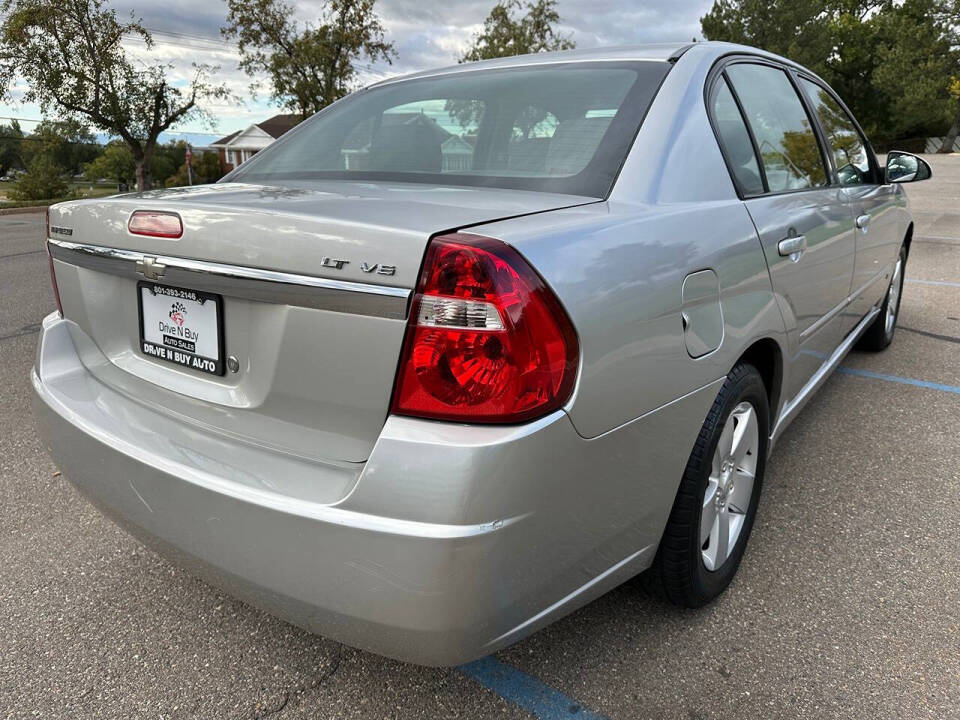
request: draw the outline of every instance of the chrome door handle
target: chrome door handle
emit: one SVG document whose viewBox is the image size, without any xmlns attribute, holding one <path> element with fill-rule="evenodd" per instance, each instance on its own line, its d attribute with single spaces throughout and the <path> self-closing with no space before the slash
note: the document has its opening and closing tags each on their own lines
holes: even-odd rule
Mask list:
<svg viewBox="0 0 960 720">
<path fill-rule="evenodd" d="M 781 240 L 778 244 L 778 251 L 781 256 L 789 257 L 792 262 L 797 262 L 807 247 L 806 238 L 802 235 L 790 237 Z"/>
<path fill-rule="evenodd" d="M 868 229 L 870 218 L 870 214 L 862 214 L 857 217 L 855 223 L 856 227 L 861 230 L 865 233 Z"/>
</svg>

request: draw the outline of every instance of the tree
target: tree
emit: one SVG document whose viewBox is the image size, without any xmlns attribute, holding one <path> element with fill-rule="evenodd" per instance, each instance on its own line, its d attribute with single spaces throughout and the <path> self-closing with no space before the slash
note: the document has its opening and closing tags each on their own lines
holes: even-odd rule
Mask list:
<svg viewBox="0 0 960 720">
<path fill-rule="evenodd" d="M 197 105 L 205 99 L 228 97 L 225 85 L 208 82 L 214 68 L 195 64 L 193 79 L 186 88 L 173 87 L 166 80 L 167 65 L 134 66 L 120 42 L 124 36 L 136 36 L 152 48 L 152 38 L 140 22 L 134 19 L 121 23 L 113 10 L 103 8 L 106 0 L 0 0 L 0 14 L 5 15 L 0 28 L 0 97 L 9 101 L 13 84 L 19 76 L 29 85 L 21 101 L 38 103 L 46 114 L 55 109 L 61 117 L 82 121 L 121 138 L 135 158 L 138 190 L 151 188 L 151 158 L 160 134 L 174 125 L 189 119 L 211 117 Z"/>
<path fill-rule="evenodd" d="M 193 167 L 193 184 L 204 184 L 216 182 L 222 175 L 218 153 L 207 151 L 197 156 L 195 155 L 192 163 Z M 166 180 L 166 187 L 179 187 L 191 184 L 188 176 L 186 162 L 176 172 Z"/>
<path fill-rule="evenodd" d="M 557 0 L 543 0 L 529 1 L 524 4 L 519 0 L 500 0 L 494 7 L 484 22 L 483 30 L 476 36 L 470 49 L 460 58 L 460 62 L 465 62 L 534 53 L 572 49 L 576 45 L 571 37 L 560 35 L 554 27 L 561 21 L 556 8 Z M 525 8 L 527 14 L 519 15 Z"/>
<path fill-rule="evenodd" d="M 823 177 L 823 163 L 818 144 L 810 132 L 806 131 L 786 131 L 783 136 L 783 152 L 773 149 L 767 152 L 761 152 L 764 165 L 768 168 L 784 164 L 785 158 L 789 158 L 788 162 L 796 172 L 813 183 L 814 178 Z"/>
<path fill-rule="evenodd" d="M 521 5 L 520 0 L 500 0 L 487 17 L 482 31 L 474 37 L 472 46 L 457 61 L 461 63 L 534 53 L 574 49 L 575 43 L 571 37 L 559 35 L 554 26 L 561 21 L 556 8 L 557 0 L 538 0 Z M 485 105 L 479 100 L 450 99 L 445 102 L 445 110 L 465 130 L 475 128 L 479 123 Z M 546 110 L 531 108 L 524 109 L 517 121 L 525 136 L 546 118 Z M 514 16 L 525 8 L 526 15 Z"/>
<path fill-rule="evenodd" d="M 121 140 L 115 140 L 108 144 L 101 155 L 85 166 L 84 175 L 87 180 L 93 182 L 105 178 L 121 183 L 131 184 L 136 176 L 136 159 L 128 146 Z M 170 176 L 174 175 L 178 166 L 184 163 L 187 144 L 183 140 L 162 144 L 158 144 L 151 156 L 150 176 L 159 185 L 163 185 Z"/>
<path fill-rule="evenodd" d="M 205 151 L 194 162 L 194 173 L 196 178 L 199 178 L 200 182 L 211 183 L 215 182 L 223 176 L 219 156 L 216 152 Z"/>
<path fill-rule="evenodd" d="M 825 0 L 717 0 L 700 22 L 704 37 L 756 46 L 788 57 L 812 69 L 837 90 L 870 136 L 884 145 L 896 139 L 943 133 L 956 110 L 950 110 L 949 77 L 960 73 L 960 64 L 956 28 L 956 0 Z"/>
<path fill-rule="evenodd" d="M 94 159 L 103 150 L 88 127 L 74 119 L 52 121 L 44 119 L 25 139 L 23 145 L 23 158 L 25 163 L 29 165 L 37 155 L 44 155 L 65 172 L 72 176 L 80 173 L 84 165 Z"/>
<path fill-rule="evenodd" d="M 166 186 L 166 181 L 177 172 L 178 168 L 184 164 L 188 143 L 182 139 L 158 145 L 154 155 L 151 170 L 152 176 L 158 186 Z"/>
<path fill-rule="evenodd" d="M 136 162 L 132 153 L 127 145 L 122 141 L 113 141 L 107 145 L 102 154 L 84 167 L 84 175 L 87 180 L 93 182 L 106 178 L 114 181 L 118 184 L 122 183 L 131 184 L 136 174 Z"/>
<path fill-rule="evenodd" d="M 942 0 L 907 0 L 901 5 L 896 5 L 871 19 L 876 28 L 881 45 L 876 49 L 877 62 L 871 77 L 874 98 L 879 97 L 883 104 L 872 106 L 879 115 L 875 121 L 881 131 L 878 135 L 893 139 L 944 135 L 957 111 L 950 97 L 950 77 L 960 73 L 960 54 L 956 34 Z"/>
<path fill-rule="evenodd" d="M 11 199 L 25 201 L 58 199 L 67 195 L 69 188 L 62 175 L 62 171 L 49 156 L 40 154 L 36 156 L 30 164 L 27 172 L 16 184 L 10 193 Z"/>
<path fill-rule="evenodd" d="M 271 97 L 278 104 L 303 117 L 311 115 L 347 94 L 356 80 L 356 61 L 362 56 L 373 62 L 381 60 L 391 63 L 396 54 L 392 43 L 386 41 L 384 28 L 374 10 L 375 0 L 327 0 L 317 24 L 307 23 L 301 27 L 294 18 L 294 8 L 279 0 L 228 0 L 228 24 L 220 30 L 225 38 L 237 40 L 241 56 L 240 66 L 251 76 L 268 75 L 271 83 Z M 250 88 L 255 91 L 258 86 L 255 82 Z"/>
<path fill-rule="evenodd" d="M 0 124 L 0 176 L 4 176 L 11 168 L 23 166 L 22 149 L 23 134 L 17 121 L 13 120 L 10 125 Z"/>
<path fill-rule="evenodd" d="M 955 74 L 951 75 L 947 89 L 951 99 L 951 110 L 953 118 L 952 122 L 939 151 L 941 153 L 951 153 L 960 133 L 960 71 Z M 960 0 L 953 0 L 942 10 L 941 21 L 949 27 L 951 31 L 952 48 L 956 51 L 960 43 Z"/>
<path fill-rule="evenodd" d="M 960 101 L 960 78 L 952 76 L 949 88 L 950 93 L 954 100 L 957 113 L 940 149 L 939 152 L 944 153 L 949 153 L 953 152 L 953 147 L 960 132 Z"/>
</svg>

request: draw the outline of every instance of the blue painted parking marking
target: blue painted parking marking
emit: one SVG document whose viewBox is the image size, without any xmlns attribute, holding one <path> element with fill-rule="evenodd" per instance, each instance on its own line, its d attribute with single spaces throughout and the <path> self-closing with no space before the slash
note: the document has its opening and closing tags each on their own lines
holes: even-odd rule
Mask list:
<svg viewBox="0 0 960 720">
<path fill-rule="evenodd" d="M 579 702 L 528 674 L 511 666 L 501 662 L 492 656 L 488 656 L 459 667 L 463 673 L 507 700 L 519 706 L 541 720 L 606 720 L 604 716 L 596 714 L 582 707 Z"/>
<path fill-rule="evenodd" d="M 877 373 L 867 370 L 845 367 L 840 367 L 836 369 L 838 373 L 880 380 L 947 392 L 960 395 L 960 386 L 956 386 L 886 374 Z"/>
<path fill-rule="evenodd" d="M 937 286 L 956 287 L 960 287 L 960 282 L 943 281 L 925 280 L 920 279 L 906 278 L 904 282 L 910 283 Z"/>
</svg>

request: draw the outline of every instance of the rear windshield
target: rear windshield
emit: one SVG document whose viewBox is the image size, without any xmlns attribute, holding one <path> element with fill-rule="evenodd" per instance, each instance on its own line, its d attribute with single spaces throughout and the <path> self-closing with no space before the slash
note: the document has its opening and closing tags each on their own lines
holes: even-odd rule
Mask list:
<svg viewBox="0 0 960 720">
<path fill-rule="evenodd" d="M 354 94 L 320 112 L 230 174 L 225 180 L 262 183 L 309 179 L 343 179 L 493 187 L 573 194 L 601 198 L 607 195 L 652 98 L 671 65 L 667 62 L 564 63 L 483 71 L 469 71 L 381 85 Z"/>
</svg>

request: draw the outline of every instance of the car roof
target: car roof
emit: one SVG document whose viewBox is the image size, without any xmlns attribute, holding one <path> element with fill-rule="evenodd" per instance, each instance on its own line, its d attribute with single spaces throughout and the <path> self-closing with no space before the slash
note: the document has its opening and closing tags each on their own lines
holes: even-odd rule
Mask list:
<svg viewBox="0 0 960 720">
<path fill-rule="evenodd" d="M 656 43 L 547 52 L 513 56 L 453 65 L 385 79 L 368 87 L 373 88 L 402 81 L 473 71 L 576 62 L 614 62 L 645 61 L 674 62 L 691 50 L 703 60 L 712 61 L 729 54 L 747 54 L 763 57 L 801 69 L 798 64 L 786 58 L 749 46 L 717 41 Z"/>
<path fill-rule="evenodd" d="M 666 62 L 677 58 L 694 43 L 684 43 L 676 42 L 612 47 L 583 49 L 527 54 L 453 65 L 390 78 L 369 86 L 374 87 L 399 81 L 442 75 L 467 71 L 585 61 L 657 61 Z"/>
</svg>

